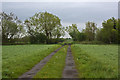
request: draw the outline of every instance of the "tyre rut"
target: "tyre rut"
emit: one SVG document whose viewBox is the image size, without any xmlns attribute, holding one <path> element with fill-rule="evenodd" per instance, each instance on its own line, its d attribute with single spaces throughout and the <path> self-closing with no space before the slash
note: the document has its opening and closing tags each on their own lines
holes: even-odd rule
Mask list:
<svg viewBox="0 0 120 80">
<path fill-rule="evenodd" d="M 78 78 L 78 73 L 76 68 L 75 70 L 75 64 L 72 54 L 71 49 L 71 45 L 69 45 L 67 50 L 66 63 L 64 64 L 66 64 L 64 68 L 62 77 L 65 78 Z"/>
</svg>

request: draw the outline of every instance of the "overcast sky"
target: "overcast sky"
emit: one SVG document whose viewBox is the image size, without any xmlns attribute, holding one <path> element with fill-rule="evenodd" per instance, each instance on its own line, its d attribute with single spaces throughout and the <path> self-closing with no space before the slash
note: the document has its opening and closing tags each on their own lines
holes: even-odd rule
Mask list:
<svg viewBox="0 0 120 80">
<path fill-rule="evenodd" d="M 0 1 L 5 2 L 118 2 L 120 0 L 0 0 Z"/>
<path fill-rule="evenodd" d="M 85 27 L 85 23 L 88 21 L 93 21 L 99 26 L 97 27 L 101 27 L 101 23 L 105 20 L 109 19 L 109 18 L 113 17 L 117 18 L 118 16 L 118 2 L 3 2 L 2 5 L 2 10 L 7 13 L 13 12 L 16 16 L 17 16 L 23 21 L 28 18 L 33 16 L 36 12 L 44 12 L 46 11 L 53 14 L 58 16 L 60 18 L 63 25 L 63 26 L 67 26 L 73 24 L 77 24 L 79 30 L 81 30 Z M 68 37 L 68 35 L 65 36 Z"/>
</svg>

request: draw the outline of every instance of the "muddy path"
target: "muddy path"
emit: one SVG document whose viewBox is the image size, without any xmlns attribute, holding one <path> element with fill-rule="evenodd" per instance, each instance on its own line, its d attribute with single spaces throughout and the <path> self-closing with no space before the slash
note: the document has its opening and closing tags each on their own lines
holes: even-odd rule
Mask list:
<svg viewBox="0 0 120 80">
<path fill-rule="evenodd" d="M 51 58 L 55 53 L 61 49 L 64 45 L 62 46 L 50 54 L 42 60 L 37 64 L 30 70 L 19 77 L 17 80 L 23 80 L 23 79 L 28 80 L 32 80 L 32 79 L 37 73 L 38 72 L 42 69 L 42 68 Z M 26 78 L 27 79 L 25 79 L 25 78 Z"/>
<path fill-rule="evenodd" d="M 75 64 L 72 54 L 71 49 L 71 45 L 69 45 L 67 51 L 67 53 L 65 65 L 62 76 L 62 78 L 69 78 L 67 79 L 72 78 L 78 78 L 78 73 L 76 68 L 75 70 Z"/>
</svg>

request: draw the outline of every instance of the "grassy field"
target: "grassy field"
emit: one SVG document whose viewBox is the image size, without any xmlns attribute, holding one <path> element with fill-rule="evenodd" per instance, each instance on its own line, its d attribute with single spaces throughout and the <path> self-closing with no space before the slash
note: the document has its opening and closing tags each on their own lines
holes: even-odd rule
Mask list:
<svg viewBox="0 0 120 80">
<path fill-rule="evenodd" d="M 72 53 L 74 57 L 75 63 L 79 73 L 79 78 L 116 78 L 118 74 L 118 46 L 116 45 L 95 45 L 77 44 L 73 44 L 71 48 L 72 49 Z M 52 52 L 59 47 L 61 46 L 59 45 L 12 45 L 8 46 L 2 46 L 2 64 L 3 68 L 2 75 L 3 78 L 16 78 L 20 76 L 24 73 L 31 69 L 34 65 L 40 62 L 40 60 L 41 60 Z M 50 60 L 41 70 L 41 71 L 36 74 L 34 78 L 61 78 L 62 76 L 62 72 L 64 68 L 65 64 L 65 60 L 68 46 L 65 46 L 59 50 Z"/>
<path fill-rule="evenodd" d="M 25 72 L 29 70 L 36 64 L 41 60 L 52 52 L 59 47 L 61 46 L 59 45 L 13 45 L 9 46 L 2 46 L 2 64 L 3 68 L 2 75 L 3 78 L 16 78 L 20 76 Z"/>
<path fill-rule="evenodd" d="M 1 76 L 2 72 L 2 46 L 0 44 L 0 80 L 2 79 L 2 74 Z"/>
<path fill-rule="evenodd" d="M 50 60 L 41 70 L 40 73 L 39 71 L 35 77 L 36 78 L 61 78 L 62 77 L 62 73 L 65 65 L 65 60 L 67 52 L 67 50 L 68 46 L 65 46 L 57 52 Z"/>
<path fill-rule="evenodd" d="M 117 78 L 118 72 L 118 46 L 116 45 L 89 45 L 79 44 L 76 44 L 72 45 L 72 51 L 75 61 L 77 69 L 78 69 L 80 79 L 81 78 Z"/>
</svg>

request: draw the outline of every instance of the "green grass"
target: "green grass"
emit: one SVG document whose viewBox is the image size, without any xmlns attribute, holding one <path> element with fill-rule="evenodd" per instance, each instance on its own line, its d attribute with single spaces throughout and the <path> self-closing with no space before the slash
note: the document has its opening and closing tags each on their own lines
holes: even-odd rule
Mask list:
<svg viewBox="0 0 120 80">
<path fill-rule="evenodd" d="M 1 76 L 2 72 L 2 46 L 0 44 L 0 80 L 2 79 L 2 74 Z"/>
<path fill-rule="evenodd" d="M 116 45 L 87 45 L 79 44 L 75 44 L 73 45 L 72 46 L 72 52 L 74 56 L 75 61 L 77 69 L 78 69 L 80 79 L 81 78 L 117 78 L 118 76 L 118 46 Z"/>
<path fill-rule="evenodd" d="M 73 40 L 71 39 L 67 39 L 69 40 L 65 40 L 64 42 L 59 42 L 58 44 L 62 45 L 67 44 L 73 44 Z"/>
<path fill-rule="evenodd" d="M 65 60 L 67 52 L 67 50 L 68 46 L 65 46 L 57 52 L 50 60 L 40 71 L 36 74 L 35 78 L 61 78 L 62 77 L 62 73 L 65 65 Z"/>
<path fill-rule="evenodd" d="M 2 46 L 2 67 L 3 65 L 2 71 L 3 69 L 2 73 L 2 77 L 5 78 L 17 78 L 23 74 L 24 73 L 31 69 L 32 67 L 43 59 L 52 52 L 59 47 L 61 46 L 59 45 L 11 45 L 9 46 Z"/>
</svg>

